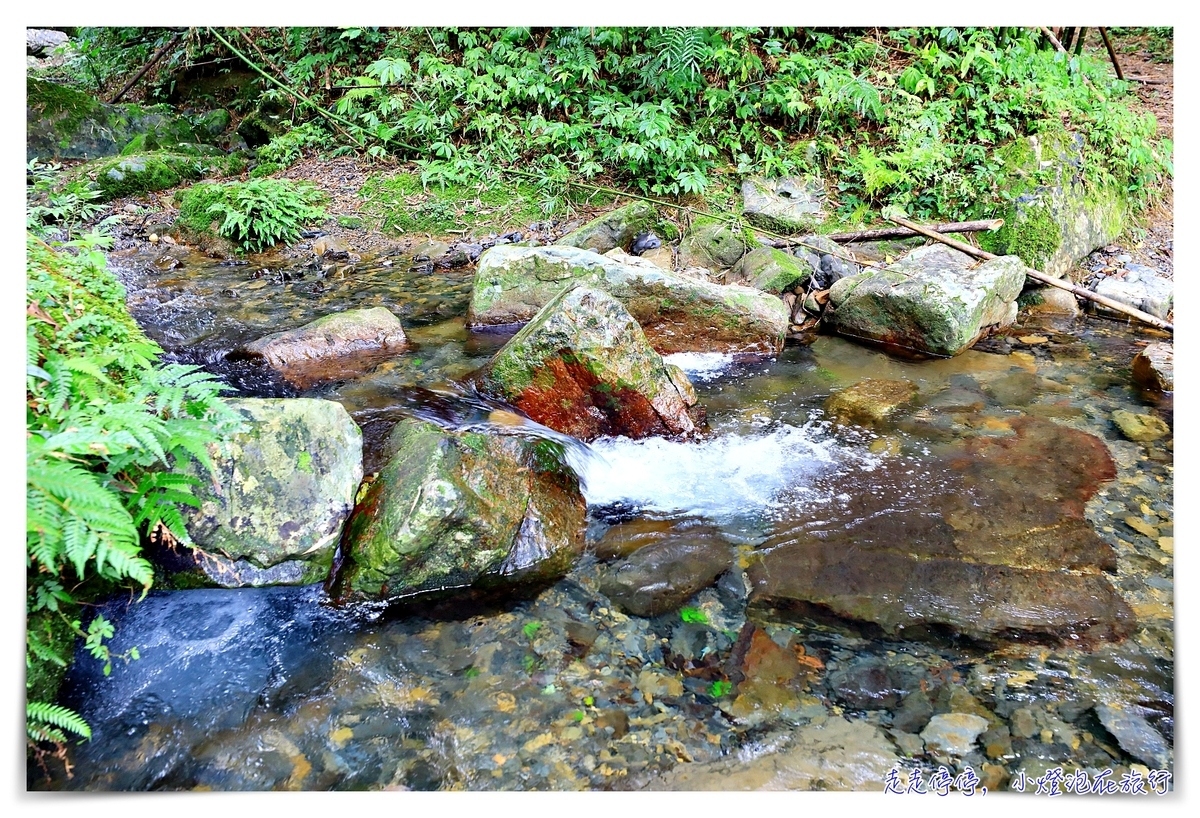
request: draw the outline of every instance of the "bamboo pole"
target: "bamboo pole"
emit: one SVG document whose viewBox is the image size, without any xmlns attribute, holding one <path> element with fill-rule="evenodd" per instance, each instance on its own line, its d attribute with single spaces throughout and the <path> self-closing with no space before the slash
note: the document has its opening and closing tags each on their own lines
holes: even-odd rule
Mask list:
<svg viewBox="0 0 1200 818">
<path fill-rule="evenodd" d="M 1118 79 L 1123 80 L 1124 76 L 1115 51 L 1109 38 L 1106 28 L 1100 26 L 1099 31 L 1114 67 Z"/>
<path fill-rule="evenodd" d="M 840 243 L 911 237 L 918 234 L 906 227 L 884 227 L 857 231 L 828 234 L 824 237 Z M 993 219 L 962 222 L 940 223 L 929 227 L 940 233 L 962 233 L 988 231 L 998 229 L 1004 225 L 1003 219 Z"/>
<path fill-rule="evenodd" d="M 161 47 L 156 52 L 137 74 L 131 79 L 127 83 L 110 101 L 110 105 L 118 103 L 131 88 L 163 57 L 166 52 L 178 42 L 183 32 L 175 32 L 169 40 Z"/>
<path fill-rule="evenodd" d="M 1098 303 L 1115 311 L 1138 319 L 1152 326 L 1173 332 L 1173 325 L 1155 316 L 1109 298 L 1085 289 L 1069 282 L 1051 277 L 1043 272 L 1026 267 L 1026 275 L 1042 283 L 1066 290 L 1079 297 Z M 980 259 L 995 259 L 996 255 L 947 237 L 900 217 L 888 216 L 889 220 L 911 229 L 916 232 Z"/>
</svg>

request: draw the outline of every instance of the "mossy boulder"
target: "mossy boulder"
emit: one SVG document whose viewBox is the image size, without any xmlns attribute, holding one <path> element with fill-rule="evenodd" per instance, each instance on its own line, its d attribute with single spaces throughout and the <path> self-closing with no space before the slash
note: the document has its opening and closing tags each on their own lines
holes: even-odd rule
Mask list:
<svg viewBox="0 0 1200 818">
<path fill-rule="evenodd" d="M 338 402 L 312 399 L 227 399 L 248 425 L 248 430 L 232 437 L 226 450 L 213 458 L 220 493 L 203 486 L 196 491 L 203 504 L 189 515 L 185 525 L 199 549 L 186 553 L 194 583 L 230 587 L 276 584 L 306 584 L 326 580 L 343 525 L 352 508 L 362 476 L 362 432 Z M 211 481 L 197 471 L 206 485 Z"/>
<path fill-rule="evenodd" d="M 654 350 L 661 354 L 689 351 L 772 354 L 781 350 L 788 323 L 788 311 L 779 298 L 744 286 L 717 284 L 700 278 L 663 270 L 650 264 L 626 264 L 589 251 L 568 247 L 522 247 L 504 244 L 485 251 L 478 263 L 468 313 L 468 323 L 473 329 L 525 323 L 568 285 L 581 284 L 606 291 L 620 301 L 641 326 Z"/>
<path fill-rule="evenodd" d="M 749 222 L 765 229 L 784 234 L 795 234 L 813 230 L 825 220 L 827 215 L 824 209 L 827 193 L 822 182 L 818 179 L 803 177 L 788 177 L 773 179 L 752 177 L 745 180 L 742 185 L 744 215 Z"/>
<path fill-rule="evenodd" d="M 1092 251 L 1115 240 L 1123 230 L 1129 211 L 1128 197 L 1116 185 L 1102 186 L 1085 179 L 1083 138 L 1060 130 L 1050 130 L 1013 142 L 996 152 L 1002 168 L 1002 193 L 1012 204 L 1003 212 L 985 214 L 991 217 L 1002 217 L 1006 223 L 998 230 L 978 234 L 981 248 L 998 255 L 1018 255 L 1028 266 L 1054 277 L 1062 277 Z"/>
<path fill-rule="evenodd" d="M 684 267 L 700 267 L 712 270 L 722 270 L 732 267 L 746 254 L 749 248 L 744 234 L 723 222 L 712 220 L 699 220 L 685 232 L 679 246 L 679 266 Z"/>
<path fill-rule="evenodd" d="M 781 250 L 768 247 L 762 247 L 751 251 L 740 260 L 730 271 L 726 278 L 729 283 L 739 283 L 773 294 L 780 294 L 798 285 L 802 286 L 808 283 L 812 276 L 812 268 L 802 260 Z"/>
<path fill-rule="evenodd" d="M 514 591 L 564 575 L 583 552 L 585 505 L 576 476 L 558 460 L 549 441 L 475 432 L 450 432 L 425 420 L 405 419 L 397 424 L 387 443 L 391 457 L 353 511 L 343 541 L 344 562 L 330 590 L 336 599 L 393 601 L 444 594 L 449 590 Z"/>
<path fill-rule="evenodd" d="M 688 409 L 696 403 L 696 395 L 682 370 L 664 363 L 661 356 L 651 348 L 642 329 L 621 303 L 606 293 L 581 286 L 561 292 L 495 355 L 475 377 L 480 392 L 510 403 L 541 424 L 586 441 L 604 435 L 621 435 L 635 439 L 656 435 L 684 435 L 696 430 Z"/>
<path fill-rule="evenodd" d="M 588 249 L 603 254 L 615 248 L 629 250 L 638 233 L 656 228 L 659 221 L 655 208 L 648 202 L 638 200 L 605 214 L 560 238 L 555 244 Z"/>
<path fill-rule="evenodd" d="M 191 123 L 185 118 L 177 116 L 167 105 L 143 106 L 132 104 L 108 105 L 87 94 L 49 82 L 27 78 L 27 160 L 92 159 L 118 155 L 127 144 L 141 133 L 151 137 L 155 146 L 167 147 L 180 143 L 192 143 L 200 141 Z"/>
<path fill-rule="evenodd" d="M 397 317 L 383 306 L 330 314 L 295 329 L 273 333 L 239 347 L 230 354 L 231 358 L 260 358 L 298 388 L 307 388 L 316 383 L 367 371 L 385 358 L 394 356 L 408 347 L 406 335 Z"/>
<path fill-rule="evenodd" d="M 917 249 L 884 270 L 873 270 L 838 280 L 830 290 L 824 321 L 834 331 L 856 340 L 865 340 L 901 354 L 953 356 L 967 350 L 988 328 L 1010 324 L 1016 315 L 1016 301 L 1025 280 L 1025 266 L 1017 256 L 1003 256 L 973 268 L 974 260 L 965 254 L 943 245 L 931 245 Z"/>
<path fill-rule="evenodd" d="M 1170 433 L 1170 427 L 1161 419 L 1152 415 L 1135 413 L 1125 410 L 1115 410 L 1111 415 L 1112 420 L 1124 436 L 1130 440 L 1140 442 L 1147 442 L 1156 440 Z"/>
<path fill-rule="evenodd" d="M 205 170 L 206 162 L 196 155 L 163 151 L 155 151 L 96 160 L 82 165 L 74 172 L 79 176 L 91 179 L 95 188 L 100 194 L 100 201 L 108 201 L 120 197 L 170 189 L 183 183 L 200 178 Z"/>
</svg>

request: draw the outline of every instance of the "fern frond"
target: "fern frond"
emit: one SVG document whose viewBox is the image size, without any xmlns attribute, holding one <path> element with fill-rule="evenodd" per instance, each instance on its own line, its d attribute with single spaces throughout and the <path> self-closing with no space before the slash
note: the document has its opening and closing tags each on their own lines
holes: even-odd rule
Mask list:
<svg viewBox="0 0 1200 818">
<path fill-rule="evenodd" d="M 91 728 L 80 715 L 66 707 L 42 702 L 27 702 L 27 726 L 30 738 L 34 740 L 46 740 L 41 737 L 44 731 L 56 728 L 69 731 L 88 739 L 92 738 Z M 50 740 L 65 740 L 64 738 Z"/>
</svg>

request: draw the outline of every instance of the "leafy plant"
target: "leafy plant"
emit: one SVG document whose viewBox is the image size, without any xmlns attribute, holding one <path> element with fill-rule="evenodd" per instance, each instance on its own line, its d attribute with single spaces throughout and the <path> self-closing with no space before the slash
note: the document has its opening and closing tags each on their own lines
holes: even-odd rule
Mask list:
<svg viewBox="0 0 1200 818">
<path fill-rule="evenodd" d="M 708 624 L 708 617 L 700 608 L 686 606 L 680 609 L 680 617 L 683 622 L 688 623 Z"/>
<path fill-rule="evenodd" d="M 138 659 L 136 647 L 117 657 L 107 645 L 114 628 L 102 614 L 83 625 L 81 603 L 122 587 L 147 591 L 154 580 L 151 566 L 141 555 L 141 537 L 157 529 L 185 544 L 191 543 L 179 507 L 199 505 L 193 491 L 200 481 L 180 472 L 192 460 L 211 468 L 209 447 L 240 426 L 240 418 L 218 398 L 225 386 L 194 366 L 156 364 L 161 350 L 144 336 L 125 309 L 123 288 L 105 268 L 103 237 L 85 236 L 58 251 L 31 235 L 27 239 L 26 461 L 27 465 L 27 654 L 28 730 L 31 740 L 63 741 L 64 729 L 86 738 L 90 733 L 77 715 L 48 703 L 66 666 L 73 637 L 110 672 L 113 659 Z"/>
<path fill-rule="evenodd" d="M 181 218 L 195 229 L 205 230 L 212 219 L 217 222 L 216 231 L 245 251 L 260 252 L 281 241 L 290 243 L 298 240 L 302 225 L 322 220 L 327 216 L 320 204 L 322 196 L 313 186 L 282 179 L 262 178 L 244 182 L 200 183 L 181 194 Z"/>
<path fill-rule="evenodd" d="M 729 681 L 723 680 L 716 680 L 709 685 L 708 694 L 714 698 L 720 698 L 729 695 L 732 691 L 733 686 Z"/>
<path fill-rule="evenodd" d="M 65 241 L 70 239 L 82 226 L 102 211 L 103 205 L 97 201 L 101 194 L 84 179 L 65 179 L 62 173 L 62 166 L 56 163 L 42 163 L 35 157 L 27 163 L 27 230 L 42 239 L 60 238 Z"/>
</svg>

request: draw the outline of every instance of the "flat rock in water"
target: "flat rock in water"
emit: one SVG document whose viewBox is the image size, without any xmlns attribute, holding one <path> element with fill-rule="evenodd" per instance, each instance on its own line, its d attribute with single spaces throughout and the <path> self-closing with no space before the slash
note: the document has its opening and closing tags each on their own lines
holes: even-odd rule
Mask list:
<svg viewBox="0 0 1200 818">
<path fill-rule="evenodd" d="M 585 441 L 605 434 L 638 438 L 654 435 L 684 435 L 695 431 L 696 425 L 688 410 L 696 403 L 696 395 L 682 369 L 666 363 L 650 346 L 642 329 L 620 302 L 605 292 L 582 286 L 560 292 L 477 373 L 475 380 L 481 393 L 508 402 L 539 423 Z"/>
<path fill-rule="evenodd" d="M 776 791 L 793 790 L 883 791 L 887 773 L 902 762 L 891 743 L 875 725 L 832 716 L 819 724 L 810 724 L 797 728 L 787 749 L 777 752 L 765 752 L 747 760 L 734 754 L 716 761 L 681 765 L 650 782 L 648 789 L 706 791 Z"/>
<path fill-rule="evenodd" d="M 1138 414 L 1124 410 L 1116 410 L 1111 414 L 1111 418 L 1125 437 L 1132 441 L 1145 442 L 1156 440 L 1170 433 L 1170 427 L 1161 419 L 1152 415 Z"/>
<path fill-rule="evenodd" d="M 654 350 L 662 354 L 693 351 L 707 352 L 773 354 L 781 350 L 788 323 L 787 309 L 779 298 L 747 287 L 717 284 L 698 277 L 666 271 L 640 259 L 641 264 L 623 263 L 590 251 L 569 247 L 524 247 L 505 245 L 491 248 L 480 257 L 468 312 L 468 325 L 475 329 L 525 323 L 572 282 L 606 291 L 621 302 L 640 325 Z"/>
<path fill-rule="evenodd" d="M 558 460 L 552 443 L 515 436 L 472 432 L 452 433 L 424 420 L 406 419 L 397 424 L 386 447 L 393 454 L 347 520 L 342 546 L 345 559 L 331 589 L 336 599 L 396 601 L 423 595 L 444 595 L 454 589 L 514 592 L 564 575 L 582 552 L 585 505 L 575 474 Z"/>
<path fill-rule="evenodd" d="M 609 566 L 600 581 L 600 590 L 625 612 L 640 616 L 653 616 L 677 609 L 697 592 L 710 585 L 729 568 L 733 560 L 732 544 L 719 535 L 701 536 L 685 531 L 672 536 L 666 533 L 652 544 L 641 548 L 628 557 Z"/>
<path fill-rule="evenodd" d="M 194 563 L 190 572 L 206 578 L 206 582 L 225 587 L 277 584 L 303 584 L 325 580 L 362 476 L 362 436 L 358 427 L 339 403 L 313 399 L 226 399 L 248 424 L 248 430 L 231 437 L 227 451 L 213 458 L 221 492 L 220 496 L 207 489 L 208 480 L 196 490 L 203 504 L 186 518 L 187 530 L 201 550 L 185 552 L 186 561 Z"/>
<path fill-rule="evenodd" d="M 1013 422 L 1014 436 L 974 438 L 964 443 L 957 454 L 932 459 L 917 470 L 908 459 L 888 458 L 870 472 L 853 472 L 822 488 L 844 506 L 835 516 L 826 508 L 791 507 L 748 570 L 752 604 L 818 620 L 848 623 L 894 635 L 932 636 L 948 631 L 988 642 L 1018 637 L 1053 642 L 1076 638 L 1091 640 L 1120 638 L 1132 631 L 1133 614 L 1102 573 L 1116 569 L 1116 555 L 1084 519 L 1084 505 L 1102 482 L 1115 476 L 1115 468 L 1102 441 L 1082 432 L 1033 418 Z"/>
<path fill-rule="evenodd" d="M 980 716 L 961 713 L 934 715 L 920 735 L 928 752 L 960 756 L 964 756 L 974 749 L 976 740 L 989 726 L 988 720 Z"/>
<path fill-rule="evenodd" d="M 893 352 L 954 356 L 966 350 L 989 328 L 1008 325 L 1016 318 L 1016 300 L 1025 281 L 1025 266 L 1015 255 L 996 258 L 974 267 L 974 260 L 957 250 L 938 244 L 919 248 L 884 270 L 874 270 L 843 278 L 831 287 L 824 320 L 835 331 L 852 339 L 876 343 Z"/>
<path fill-rule="evenodd" d="M 399 320 L 384 306 L 340 312 L 325 316 L 299 328 L 273 333 L 236 349 L 229 357 L 262 358 L 286 380 L 299 388 L 306 388 L 321 381 L 339 378 L 368 371 L 383 360 L 405 350 L 409 344 Z"/>
<path fill-rule="evenodd" d="M 1106 705 L 1097 705 L 1095 709 L 1096 714 L 1102 724 L 1117 740 L 1121 748 L 1153 769 L 1171 769 L 1171 749 L 1163 735 L 1156 729 L 1140 714 L 1130 709 Z"/>
<path fill-rule="evenodd" d="M 918 390 L 915 384 L 906 380 L 866 379 L 836 393 L 826 401 L 825 412 L 840 422 L 867 425 L 877 424 L 887 419 L 903 406 L 911 402 L 916 395 Z"/>
<path fill-rule="evenodd" d="M 1135 356 L 1132 363 L 1133 379 L 1138 383 L 1148 388 L 1164 392 L 1173 392 L 1173 345 L 1159 342 L 1149 345 Z"/>
<path fill-rule="evenodd" d="M 812 230 L 824 221 L 827 215 L 824 210 L 827 193 L 822 183 L 817 178 L 789 177 L 774 179 L 752 177 L 745 180 L 742 185 L 744 216 L 753 224 L 779 233 L 792 234 Z"/>
</svg>

